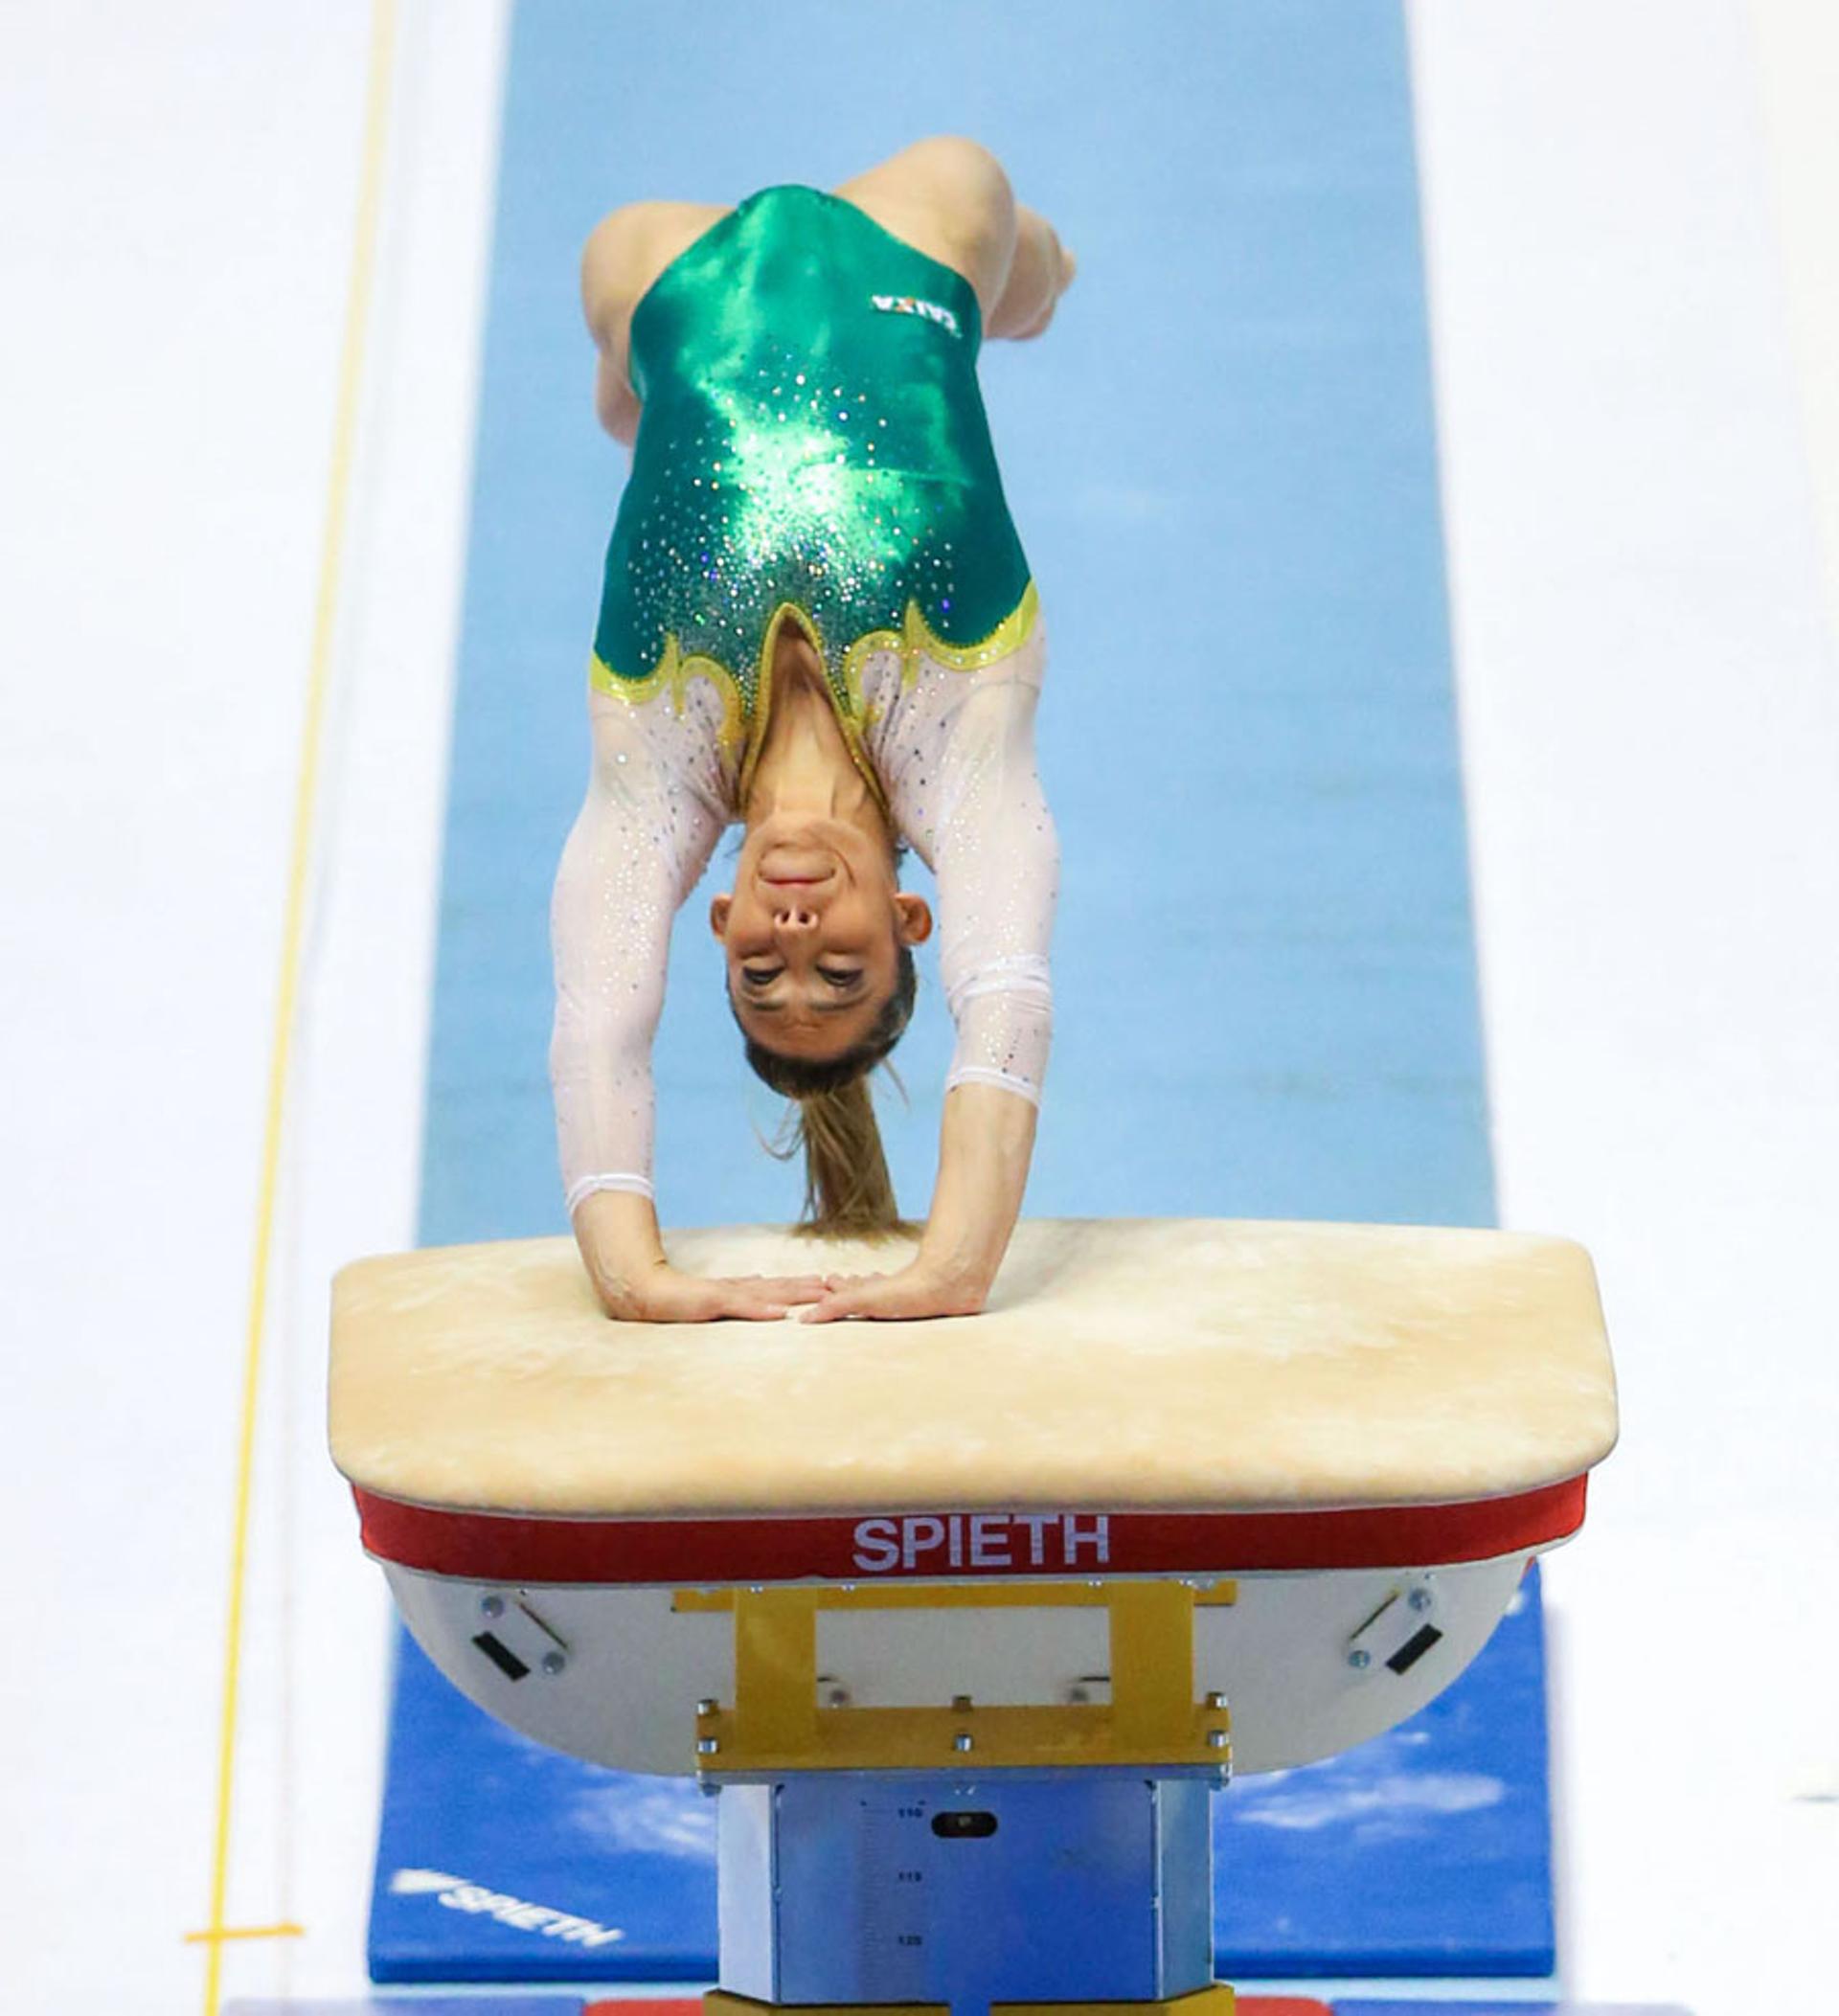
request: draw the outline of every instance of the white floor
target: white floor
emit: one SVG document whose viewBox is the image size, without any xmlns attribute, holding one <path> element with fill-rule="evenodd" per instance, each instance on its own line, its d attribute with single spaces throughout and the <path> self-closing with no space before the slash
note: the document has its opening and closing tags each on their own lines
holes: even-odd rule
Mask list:
<svg viewBox="0 0 1839 2016">
<path fill-rule="evenodd" d="M 1599 1258 L 1623 1396 L 1623 1446 L 1597 1481 L 1590 1527 L 1548 1570 L 1557 1620 L 1564 1973 L 1572 1991 L 1633 2001 L 1663 1994 L 1714 2016 L 1801 2006 L 1837 1975 L 1830 1911 L 1839 1893 L 1839 1725 L 1834 1722 L 1839 1416 L 1828 1240 L 1839 1211 L 1839 686 L 1822 590 L 1812 467 L 1787 319 L 1772 170 L 1797 186 L 1796 131 L 1764 131 L 1751 21 L 1739 5 L 1434 5 L 1414 13 L 1442 448 L 1503 1220 L 1579 1235 Z M 1812 281 L 1839 242 L 1788 241 L 1793 269 Z M 1829 59 L 1832 34 L 1809 15 L 1803 60 Z"/>
<path fill-rule="evenodd" d="M 353 225 L 369 25 L 361 1 L 256 9 L 202 0 L 140 11 L 96 2 L 10 22 L 0 181 L 32 200 L 6 255 L 3 645 L 7 975 L 0 1035 L 11 1081 L 0 1403 L 12 1455 L 4 1478 L 9 1604 L 34 1649 L 4 1671 L 4 2009 L 158 2014 L 201 2006 L 204 1959 L 182 1936 L 208 1923 L 238 1393 L 284 880 Z M 323 1459 L 325 1283 L 338 1260 L 412 1242 L 439 832 L 503 49 L 496 0 L 420 0 L 403 9 L 363 438 L 353 498 L 263 1399 L 226 1923 L 300 1922 L 306 1937 L 228 1947 L 229 1991 L 355 1992 L 379 1787 L 387 1610 L 375 1572 L 355 1552 L 350 1498 Z"/>
<path fill-rule="evenodd" d="M 1413 32 L 1448 526 L 1499 1166 L 1507 1222 L 1578 1235 L 1598 1255 L 1623 1373 L 1626 1429 L 1581 1541 L 1552 1560 L 1566 1978 L 1579 1997 L 1684 2003 L 1705 2016 L 1808 2006 L 1832 1966 L 1839 1856 L 1836 1416 L 1821 1235 L 1839 1213 L 1839 685 L 1833 677 L 1839 445 L 1820 360 L 1839 353 L 1825 121 L 1836 37 L 1823 13 L 1781 0 L 1413 0 Z M 238 1389 L 284 879 L 355 188 L 368 10 L 180 0 L 145 11 L 92 1 L 11 17 L 0 95 L 0 182 L 13 198 L 3 248 L 0 739 L 7 877 L 0 1050 L 11 1062 L 4 1198 L 7 1597 L 16 1628 L 4 1677 L 6 2009 L 195 2009 L 210 1878 Z M 355 1993 L 378 1775 L 384 1606 L 320 1447 L 324 1280 L 334 1259 L 411 1240 L 436 850 L 504 24 L 497 0 L 412 0 L 404 7 L 380 276 L 349 559 L 264 1398 L 228 1923 L 305 1930 L 228 1949 L 231 1992 Z"/>
</svg>

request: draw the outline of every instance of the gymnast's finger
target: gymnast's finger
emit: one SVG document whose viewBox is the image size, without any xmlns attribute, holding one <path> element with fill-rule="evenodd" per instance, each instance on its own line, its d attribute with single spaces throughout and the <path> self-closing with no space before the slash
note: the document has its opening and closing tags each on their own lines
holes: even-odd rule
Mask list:
<svg viewBox="0 0 1839 2016">
<path fill-rule="evenodd" d="M 727 1317 L 754 1321 L 774 1321 L 782 1319 L 793 1305 L 790 1302 L 763 1294 L 731 1293 L 724 1301 L 718 1313 Z"/>
<path fill-rule="evenodd" d="M 808 1275 L 792 1277 L 744 1277 L 739 1279 L 747 1289 L 760 1295 L 793 1302 L 805 1302 L 816 1301 L 827 1291 L 827 1278 L 820 1276 Z"/>
<path fill-rule="evenodd" d="M 800 1320 L 812 1323 L 826 1323 L 860 1314 L 870 1300 L 866 1284 L 852 1284 L 829 1291 L 823 1299 L 803 1312 Z"/>
</svg>

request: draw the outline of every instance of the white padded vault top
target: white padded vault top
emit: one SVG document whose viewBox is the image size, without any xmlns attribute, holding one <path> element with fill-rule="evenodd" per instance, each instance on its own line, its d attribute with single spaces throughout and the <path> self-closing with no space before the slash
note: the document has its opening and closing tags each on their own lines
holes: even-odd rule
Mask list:
<svg viewBox="0 0 1839 2016">
<path fill-rule="evenodd" d="M 1580 1476 L 1616 1439 L 1615 1388 L 1592 1266 L 1582 1248 L 1563 1239 L 1481 1231 L 1218 1220 L 1037 1220 L 1020 1225 L 986 1312 L 978 1317 L 911 1323 L 614 1324 L 601 1315 L 572 1241 L 560 1237 L 429 1250 L 350 1264 L 334 1282 L 329 1419 L 334 1461 L 362 1489 L 421 1505 L 493 1511 L 632 1517 L 1036 1506 L 1252 1510 L 1449 1503 L 1518 1493 Z M 805 1240 L 777 1230 L 742 1228 L 669 1235 L 675 1262 L 705 1273 L 863 1272 L 900 1265 L 911 1247 Z"/>
</svg>

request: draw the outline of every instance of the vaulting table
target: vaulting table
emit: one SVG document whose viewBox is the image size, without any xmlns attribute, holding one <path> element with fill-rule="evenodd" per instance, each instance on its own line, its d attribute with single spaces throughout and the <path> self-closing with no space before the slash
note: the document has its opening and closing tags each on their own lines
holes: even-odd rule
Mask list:
<svg viewBox="0 0 1839 2016">
<path fill-rule="evenodd" d="M 1025 1221 L 983 1315 L 903 1324 L 640 1325 L 606 1321 L 565 1238 L 440 1249 L 353 1263 L 334 1284 L 331 1446 L 404 1617 L 426 1651 L 474 1702 L 541 1742 L 624 1770 L 695 1775 L 719 1793 L 721 1986 L 712 2003 L 840 2007 L 1231 2004 L 1211 1977 L 1208 1792 L 1234 1773 L 1284 1768 L 1340 1752 L 1408 1718 L 1462 1672 L 1505 1612 L 1529 1560 L 1581 1526 L 1588 1474 L 1616 1439 L 1614 1379 L 1590 1259 L 1569 1240 L 1486 1231 L 1215 1220 Z M 902 1264 L 907 1244 L 823 1243 L 747 1227 L 670 1235 L 674 1262 L 709 1274 L 857 1273 Z"/>
</svg>

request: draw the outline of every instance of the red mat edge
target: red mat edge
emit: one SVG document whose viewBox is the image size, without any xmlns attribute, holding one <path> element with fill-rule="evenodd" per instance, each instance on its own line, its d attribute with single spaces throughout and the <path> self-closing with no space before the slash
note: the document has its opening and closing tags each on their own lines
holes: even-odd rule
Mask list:
<svg viewBox="0 0 1839 2016">
<path fill-rule="evenodd" d="M 1281 1512 L 962 1513 L 688 1519 L 594 1519 L 452 1510 L 414 1504 L 353 1486 L 365 1550 L 375 1557 L 426 1573 L 474 1581 L 699 1585 L 788 1580 L 935 1580 L 946 1576 L 1010 1581 L 1031 1575 L 1141 1574 L 1447 1566 L 1539 1550 L 1573 1534 L 1584 1521 L 1587 1475 L 1503 1498 L 1448 1505 Z M 1069 1558 L 1006 1562 L 995 1574 L 970 1560 L 919 1562 L 910 1549 L 871 1568 L 860 1555 L 860 1529 L 923 1521 L 932 1552 L 951 1523 L 986 1519 L 1068 1523 L 1074 1537 L 1056 1536 Z M 1076 1524 L 1101 1518 L 1102 1538 Z M 877 1531 L 874 1544 L 886 1554 L 893 1543 Z"/>
</svg>

